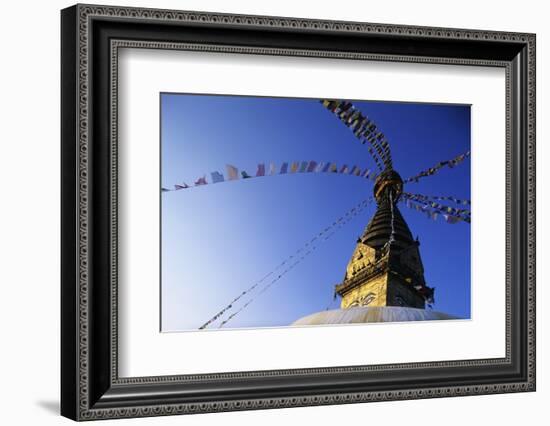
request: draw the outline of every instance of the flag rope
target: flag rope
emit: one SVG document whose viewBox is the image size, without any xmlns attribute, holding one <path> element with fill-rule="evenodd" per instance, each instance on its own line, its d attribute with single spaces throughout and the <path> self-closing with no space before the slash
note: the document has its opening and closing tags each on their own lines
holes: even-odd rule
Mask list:
<svg viewBox="0 0 550 426">
<path fill-rule="evenodd" d="M 391 232 L 388 244 L 390 247 L 393 242 L 395 242 L 395 237 L 394 216 L 394 206 L 393 197 L 393 193 L 390 189 L 389 196 L 390 200 L 391 218 Z"/>
<path fill-rule="evenodd" d="M 218 171 L 211 172 L 211 181 L 209 182 L 204 174 L 195 181 L 193 186 L 184 182 L 173 185 L 173 189 L 161 186 L 162 192 L 172 192 L 190 188 L 219 183 L 239 180 L 260 177 L 288 174 L 301 173 L 323 173 L 347 175 L 368 179 L 374 181 L 377 176 L 376 172 L 366 168 L 361 168 L 357 166 L 349 167 L 345 164 L 339 168 L 337 162 L 327 162 L 321 161 L 319 162 L 313 161 L 305 161 L 283 162 L 279 168 L 274 163 L 270 163 L 269 170 L 266 171 L 265 163 L 258 163 L 255 175 L 250 175 L 244 170 L 240 170 L 235 166 L 228 164 L 226 166 L 227 172 L 226 176 Z"/>
<path fill-rule="evenodd" d="M 471 205 L 471 201 L 468 199 L 459 199 L 453 196 L 435 196 L 419 194 L 415 194 L 406 192 L 403 192 L 404 195 L 410 197 L 415 197 L 419 199 L 428 202 L 432 202 L 433 200 L 437 200 L 450 201 L 462 205 Z"/>
<path fill-rule="evenodd" d="M 403 182 L 405 183 L 418 182 L 420 178 L 431 176 L 437 173 L 438 171 L 446 166 L 450 168 L 453 168 L 464 161 L 464 159 L 470 156 L 470 150 L 450 160 L 443 161 L 428 169 L 421 171 L 417 175 L 410 177 Z"/>
<path fill-rule="evenodd" d="M 434 201 L 424 200 L 418 197 L 413 194 L 404 193 L 403 196 L 408 199 L 417 203 L 419 203 L 431 208 L 443 212 L 441 213 L 446 213 L 458 216 L 462 216 L 471 217 L 471 211 L 468 209 L 463 209 L 455 207 L 445 205 L 438 203 Z"/>
<path fill-rule="evenodd" d="M 409 198 L 403 193 L 400 201 L 404 202 L 408 208 L 427 214 L 428 217 L 436 221 L 439 214 L 443 216 L 447 223 L 454 224 L 463 221 L 467 223 L 471 223 L 471 214 L 469 210 L 463 209 L 458 209 L 448 206 L 444 206 L 438 203 L 434 206 L 428 203 Z"/>
<path fill-rule="evenodd" d="M 327 305 L 325 309 L 325 311 L 331 310 L 330 309 L 336 300 L 337 298 L 337 294 L 338 293 L 334 292 L 333 296 L 330 301 Z"/>
<path fill-rule="evenodd" d="M 267 284 L 260 290 L 258 294 L 247 301 L 244 306 L 221 323 L 219 326 L 220 329 L 239 313 L 241 312 L 255 300 L 268 290 L 272 286 L 279 281 L 285 275 L 293 269 L 314 251 L 318 246 L 313 246 L 289 267 L 278 276 L 274 278 L 271 282 Z M 335 226 L 334 230 L 323 239 L 321 243 L 331 238 L 335 234 L 336 230 L 341 228 L 351 221 L 352 219 L 360 214 L 372 200 L 372 196 L 369 199 L 365 200 L 349 211 L 343 216 L 344 220 L 340 221 L 338 225 Z"/>
<path fill-rule="evenodd" d="M 330 238 L 335 232 L 335 230 L 341 228 L 362 211 L 372 202 L 373 197 L 369 197 L 358 204 L 330 224 L 301 246 L 291 255 L 284 260 L 258 281 L 248 288 L 243 291 L 228 304 L 211 318 L 198 328 L 204 330 L 230 310 L 236 308 L 235 303 L 239 301 L 242 297 L 251 293 L 263 283 L 268 278 L 273 275 L 280 269 L 286 265 L 287 266 L 279 275 L 275 277 L 260 290 L 259 296 L 284 276 L 306 257 L 310 255 L 316 248 L 316 244 L 322 243 Z M 239 311 L 234 313 L 223 322 L 220 327 L 224 325 L 238 313 L 244 309 L 244 305 Z M 250 301 L 245 304 L 247 306 L 252 302 Z"/>
<path fill-rule="evenodd" d="M 342 100 L 336 100 L 322 99 L 320 101 L 324 107 L 338 117 L 353 133 L 358 140 L 363 144 L 368 143 L 367 148 L 380 171 L 385 168 L 392 169 L 392 164 L 390 146 L 384 134 L 378 130 L 376 125 L 366 116 L 361 113 L 351 102 Z M 380 160 L 384 164 L 383 168 Z"/>
</svg>

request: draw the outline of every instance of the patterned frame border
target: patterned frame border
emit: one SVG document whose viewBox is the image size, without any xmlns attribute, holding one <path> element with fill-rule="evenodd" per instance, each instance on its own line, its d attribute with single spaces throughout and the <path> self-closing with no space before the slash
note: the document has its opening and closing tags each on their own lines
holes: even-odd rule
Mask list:
<svg viewBox="0 0 550 426">
<path fill-rule="evenodd" d="M 117 246 L 116 242 L 118 218 L 117 207 L 117 159 L 118 133 L 117 129 L 118 103 L 118 54 L 120 48 L 171 50 L 242 54 L 284 56 L 319 57 L 334 59 L 348 59 L 393 62 L 452 64 L 495 67 L 505 67 L 507 92 L 505 98 L 510 99 L 510 67 L 506 62 L 496 61 L 431 58 L 421 58 L 409 56 L 385 55 L 333 52 L 314 52 L 305 50 L 240 47 L 183 43 L 174 43 L 122 40 L 111 40 L 111 162 L 112 166 L 111 183 L 111 216 L 112 230 L 111 263 L 112 267 L 111 284 L 113 291 L 111 301 L 111 344 L 113 348 L 111 361 L 112 365 L 111 378 L 114 384 L 133 384 L 163 383 L 182 381 L 212 380 L 229 378 L 260 377 L 288 375 L 378 371 L 408 368 L 474 366 L 511 363 L 511 335 L 510 297 L 511 285 L 509 273 L 506 277 L 506 314 L 505 337 L 506 341 L 505 358 L 450 361 L 440 362 L 423 362 L 342 367 L 312 368 L 256 371 L 228 373 L 178 375 L 128 378 L 119 378 L 117 365 L 118 361 L 117 292 Z M 507 142 L 506 160 L 507 176 L 510 170 L 511 153 Z M 510 228 L 510 212 L 508 207 L 505 227 Z M 508 142 L 511 138 L 510 129 L 507 123 L 506 136 Z M 508 237 L 506 251 L 507 256 L 511 253 L 510 242 Z M 509 178 L 506 183 L 506 192 L 510 193 L 510 183 Z M 510 115 L 509 104 L 506 108 L 507 119 Z M 506 203 L 511 203 L 510 197 L 507 197 Z"/>
<path fill-rule="evenodd" d="M 531 34 L 374 24 L 301 19 L 128 8 L 78 5 L 78 118 L 78 216 L 77 220 L 78 238 L 78 363 L 77 367 L 78 391 L 78 419 L 85 420 L 119 417 L 130 417 L 300 406 L 337 404 L 357 402 L 425 398 L 525 391 L 534 390 L 535 384 L 535 42 L 535 36 Z M 114 17 L 156 21 L 171 21 L 197 23 L 228 24 L 266 28 L 299 28 L 331 31 L 407 35 L 453 39 L 494 40 L 526 43 L 528 52 L 527 96 L 528 100 L 527 194 L 528 245 L 527 249 L 528 277 L 527 289 L 528 318 L 527 329 L 528 382 L 473 386 L 458 386 L 376 392 L 342 393 L 300 397 L 286 397 L 189 404 L 170 404 L 135 408 L 89 409 L 88 380 L 89 369 L 88 298 L 89 171 L 88 156 L 88 92 L 89 86 L 88 53 L 90 20 L 95 17 Z M 506 307 L 506 359 L 460 361 L 443 363 L 399 364 L 378 366 L 325 368 L 321 369 L 287 370 L 190 376 L 170 376 L 121 379 L 117 377 L 116 350 L 113 354 L 111 377 L 114 383 L 155 383 L 220 378 L 340 372 L 350 370 L 361 371 L 415 367 L 489 364 L 509 362 L 510 346 L 509 278 L 510 274 L 509 254 L 510 218 L 507 212 Z M 386 55 L 350 54 L 335 52 L 292 51 L 282 49 L 222 47 L 224 52 L 311 56 L 409 62 L 446 63 L 470 65 L 503 66 L 500 62 L 434 58 L 420 58 Z M 112 53 L 119 47 L 135 47 L 165 49 L 188 49 L 216 51 L 221 46 L 187 45 L 172 43 L 150 43 L 126 41 L 112 41 Z M 116 262 L 112 262 L 111 277 L 114 284 L 111 310 L 113 343 L 116 348 L 117 327 L 116 322 Z M 508 208 L 510 204 L 510 131 L 507 127 L 507 178 L 506 187 Z M 116 68 L 112 68 L 111 87 L 113 100 L 111 117 L 116 119 Z M 116 242 L 117 230 L 115 209 L 112 223 L 111 256 L 116 260 Z M 510 70 L 507 66 L 506 75 L 507 91 L 506 95 L 507 125 L 510 112 Z M 116 166 L 111 171 L 112 185 L 111 200 L 116 206 Z M 116 142 L 110 155 L 116 159 Z M 116 125 L 110 135 L 116 141 Z"/>
</svg>

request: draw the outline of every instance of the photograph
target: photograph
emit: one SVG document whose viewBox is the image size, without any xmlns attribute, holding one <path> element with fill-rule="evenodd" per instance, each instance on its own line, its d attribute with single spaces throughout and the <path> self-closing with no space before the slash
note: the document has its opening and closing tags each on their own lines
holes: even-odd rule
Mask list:
<svg viewBox="0 0 550 426">
<path fill-rule="evenodd" d="M 540 12 L 533 21 L 520 9 L 495 14 L 492 6 L 475 13 L 439 13 L 437 7 L 384 6 L 375 17 L 368 7 L 317 6 L 288 9 L 187 5 L 186 10 L 164 9 L 162 4 L 125 6 L 85 4 L 64 5 L 54 26 L 44 10 L 35 26 L 56 40 L 51 53 L 40 42 L 37 59 L 60 56 L 51 73 L 57 84 L 38 84 L 49 92 L 60 85 L 60 107 L 40 125 L 16 124 L 13 140 L 21 139 L 21 129 L 39 129 L 37 137 L 25 138 L 45 147 L 43 135 L 59 131 L 61 149 L 51 149 L 52 159 L 39 155 L 60 185 L 60 203 L 55 204 L 56 232 L 61 247 L 52 263 L 61 284 L 52 301 L 37 296 L 32 311 L 59 306 L 58 337 L 36 332 L 36 317 L 11 311 L 12 318 L 30 318 L 28 333 L 58 344 L 41 365 L 54 393 L 38 402 L 38 411 L 58 400 L 60 415 L 76 421 L 206 414 L 281 423 L 272 409 L 325 406 L 327 425 L 363 408 L 349 405 L 368 403 L 369 420 L 393 419 L 398 403 L 411 408 L 401 420 L 425 419 L 427 403 L 441 419 L 456 411 L 470 416 L 451 417 L 462 425 L 492 404 L 504 424 L 540 404 L 537 325 L 536 290 L 537 89 L 537 47 L 549 37 Z M 27 179 L 10 186 L 36 204 L 36 185 L 37 167 L 23 167 Z M 29 268 L 28 249 L 11 282 L 19 283 L 21 272 L 36 270 L 42 290 L 44 267 Z M 521 392 L 522 409 L 501 410 L 503 400 Z M 36 211 L 16 202 L 17 214 Z M 30 410 L 16 403 L 14 416 Z M 29 104 L 15 83 L 17 99 Z M 21 226 L 11 226 L 21 240 Z"/>
<path fill-rule="evenodd" d="M 471 105 L 337 99 L 312 99 L 178 93 L 160 93 L 161 186 L 159 190 L 161 217 L 160 296 L 161 332 L 197 331 L 292 326 L 340 326 L 354 324 L 439 320 L 469 320 L 471 316 L 471 157 Z"/>
</svg>

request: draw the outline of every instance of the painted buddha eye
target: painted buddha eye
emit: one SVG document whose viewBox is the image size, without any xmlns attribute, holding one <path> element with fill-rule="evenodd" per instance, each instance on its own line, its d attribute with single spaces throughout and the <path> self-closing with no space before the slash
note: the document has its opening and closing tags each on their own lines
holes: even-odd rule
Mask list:
<svg viewBox="0 0 550 426">
<path fill-rule="evenodd" d="M 369 293 L 362 299 L 361 304 L 362 306 L 366 306 L 373 302 L 375 300 L 376 296 L 373 292 Z"/>
</svg>

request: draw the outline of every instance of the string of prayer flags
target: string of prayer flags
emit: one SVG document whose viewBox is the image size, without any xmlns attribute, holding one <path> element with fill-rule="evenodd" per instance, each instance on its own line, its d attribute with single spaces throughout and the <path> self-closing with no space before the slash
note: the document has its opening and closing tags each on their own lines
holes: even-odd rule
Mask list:
<svg viewBox="0 0 550 426">
<path fill-rule="evenodd" d="M 364 138 L 360 140 L 364 144 L 366 140 L 373 146 L 376 151 L 378 155 L 382 159 L 384 163 L 388 168 L 392 167 L 391 159 L 387 158 L 389 152 L 388 149 L 389 145 L 385 139 L 384 140 L 384 135 L 380 132 L 374 133 L 374 130 L 369 134 L 363 134 Z M 377 127 L 374 125 L 374 129 Z"/>
<path fill-rule="evenodd" d="M 243 291 L 237 296 L 226 306 L 205 323 L 198 328 L 201 329 L 207 328 L 207 327 L 214 322 L 230 309 L 231 309 L 236 302 L 249 292 L 251 291 L 259 285 L 266 279 L 273 274 L 273 270 L 261 278 L 261 279 L 248 289 Z"/>
<path fill-rule="evenodd" d="M 353 133 L 358 140 L 363 144 L 368 143 L 367 148 L 380 171 L 384 168 L 392 168 L 392 161 L 389 143 L 383 133 L 378 130 L 376 125 L 366 116 L 354 107 L 350 101 L 324 99 L 320 101 L 324 107 L 337 116 Z M 380 163 L 382 162 L 385 167 Z"/>
<path fill-rule="evenodd" d="M 246 294 L 250 293 L 269 277 L 273 277 L 270 281 L 265 283 L 263 287 L 259 289 L 257 294 L 253 296 L 240 308 L 220 323 L 219 328 L 221 328 L 253 302 L 257 298 L 267 291 L 271 287 L 283 278 L 289 272 L 295 268 L 300 263 L 314 252 L 319 245 L 331 237 L 337 229 L 340 229 L 361 213 L 367 206 L 373 202 L 373 197 L 369 197 L 359 203 L 329 225 L 308 241 L 260 280 L 248 289 L 244 291 L 235 298 L 224 308 L 202 326 L 198 329 L 204 329 L 221 317 L 225 313 L 229 310 L 235 307 L 236 302 Z M 284 267 L 282 271 L 276 272 Z"/>
<path fill-rule="evenodd" d="M 371 156 L 374 160 L 379 170 L 383 170 L 384 168 L 383 166 L 378 159 L 378 156 L 375 155 L 372 147 L 370 145 L 366 147 Z M 362 145 L 363 144 L 366 142 L 362 141 Z"/>
<path fill-rule="evenodd" d="M 216 170 L 210 173 L 210 183 L 205 174 L 194 181 L 194 187 L 199 186 L 243 179 L 248 179 L 257 177 L 272 176 L 279 174 L 294 173 L 331 173 L 344 174 L 368 179 L 375 180 L 377 175 L 369 169 L 362 169 L 356 165 L 349 167 L 346 163 L 339 168 L 337 164 L 332 162 L 307 161 L 283 162 L 278 171 L 275 163 L 270 163 L 268 172 L 266 169 L 266 163 L 257 163 L 255 175 L 250 175 L 246 170 L 240 170 L 233 165 L 226 164 L 226 175 Z M 166 192 L 177 191 L 191 187 L 184 182 L 173 185 L 173 189 L 166 187 L 162 187 L 162 192 Z"/>
<path fill-rule="evenodd" d="M 266 274 L 263 278 L 248 289 L 244 291 L 235 298 L 224 308 L 198 329 L 204 329 L 221 317 L 224 313 L 233 308 L 235 303 L 246 294 L 250 293 L 268 278 L 274 274 L 278 270 L 287 264 L 287 268 L 284 270 L 263 288 L 260 294 L 264 292 L 293 268 L 312 252 L 312 248 L 304 253 L 308 246 L 312 245 L 316 241 L 321 240 L 321 237 L 326 234 L 334 228 L 338 226 L 343 226 L 344 219 L 347 214 L 339 218 L 316 235 L 281 263 L 273 270 Z M 369 197 L 368 199 L 364 200 L 350 210 L 358 212 L 364 209 L 370 203 L 372 203 L 373 197 Z M 220 324 L 220 328 L 252 302 L 251 298 L 243 307 L 233 314 Z M 347 221 L 351 220 L 351 217 Z"/>
<path fill-rule="evenodd" d="M 389 152 L 389 145 L 383 134 L 380 132 L 376 132 L 377 126 L 368 119 L 360 114 L 355 117 L 350 117 L 347 122 L 351 127 L 355 136 L 359 138 L 363 144 L 367 141 L 373 146 L 379 156 L 387 167 L 391 167 L 391 156 Z"/>
<path fill-rule="evenodd" d="M 427 176 L 431 176 L 437 173 L 441 169 L 445 167 L 452 168 L 461 163 L 468 157 L 470 156 L 470 150 L 450 160 L 443 161 L 438 163 L 433 167 L 422 171 L 416 175 L 409 178 L 404 181 L 404 183 L 417 182 L 419 181 L 419 179 Z"/>
<path fill-rule="evenodd" d="M 411 197 L 416 197 L 419 199 L 426 201 L 438 200 L 449 201 L 462 205 L 470 205 L 471 203 L 469 199 L 459 199 L 455 197 L 451 196 L 430 196 L 419 194 L 413 194 L 405 192 L 404 193 L 405 195 Z"/>
<path fill-rule="evenodd" d="M 246 304 L 242 306 L 239 310 L 232 314 L 225 320 L 221 322 L 218 328 L 221 328 L 227 323 L 234 317 L 244 310 L 253 300 L 254 299 L 250 299 Z"/>
<path fill-rule="evenodd" d="M 441 204 L 433 202 L 427 202 L 412 198 L 402 193 L 401 201 L 404 201 L 406 206 L 411 209 L 427 214 L 427 217 L 435 221 L 441 214 L 447 223 L 454 224 L 463 221 L 467 223 L 471 223 L 471 215 L 469 210 L 463 209 L 458 209 L 453 207 L 441 205 Z"/>
<path fill-rule="evenodd" d="M 405 205 L 409 208 L 425 214 L 430 219 L 436 221 L 439 216 L 441 213 L 438 211 L 429 209 L 427 205 L 423 205 L 415 204 L 411 203 L 409 200 L 405 200 Z M 459 218 L 457 218 L 457 221 L 462 220 Z M 451 215 L 446 215 L 449 216 Z"/>
<path fill-rule="evenodd" d="M 382 166 L 380 163 L 379 158 L 383 160 L 386 164 L 387 159 L 383 158 L 385 154 L 382 148 L 378 144 L 376 140 L 370 137 L 370 133 L 376 129 L 376 125 L 365 117 L 357 110 L 353 106 L 351 102 L 322 100 L 324 106 L 335 114 L 352 130 L 354 134 L 363 144 L 368 141 L 370 145 L 367 147 L 371 155 L 379 169 L 382 170 Z M 372 147 L 376 150 L 378 156 L 374 154 Z"/>
<path fill-rule="evenodd" d="M 443 205 L 435 201 L 427 199 L 423 195 L 417 194 L 403 193 L 402 196 L 408 199 L 422 204 L 438 210 L 445 213 L 449 213 L 455 215 L 465 216 L 470 217 L 471 213 L 469 209 L 463 209 L 455 207 Z"/>
<path fill-rule="evenodd" d="M 453 224 L 458 223 L 461 219 L 459 217 L 447 214 L 444 214 L 443 216 L 447 222 L 448 223 Z"/>
</svg>

